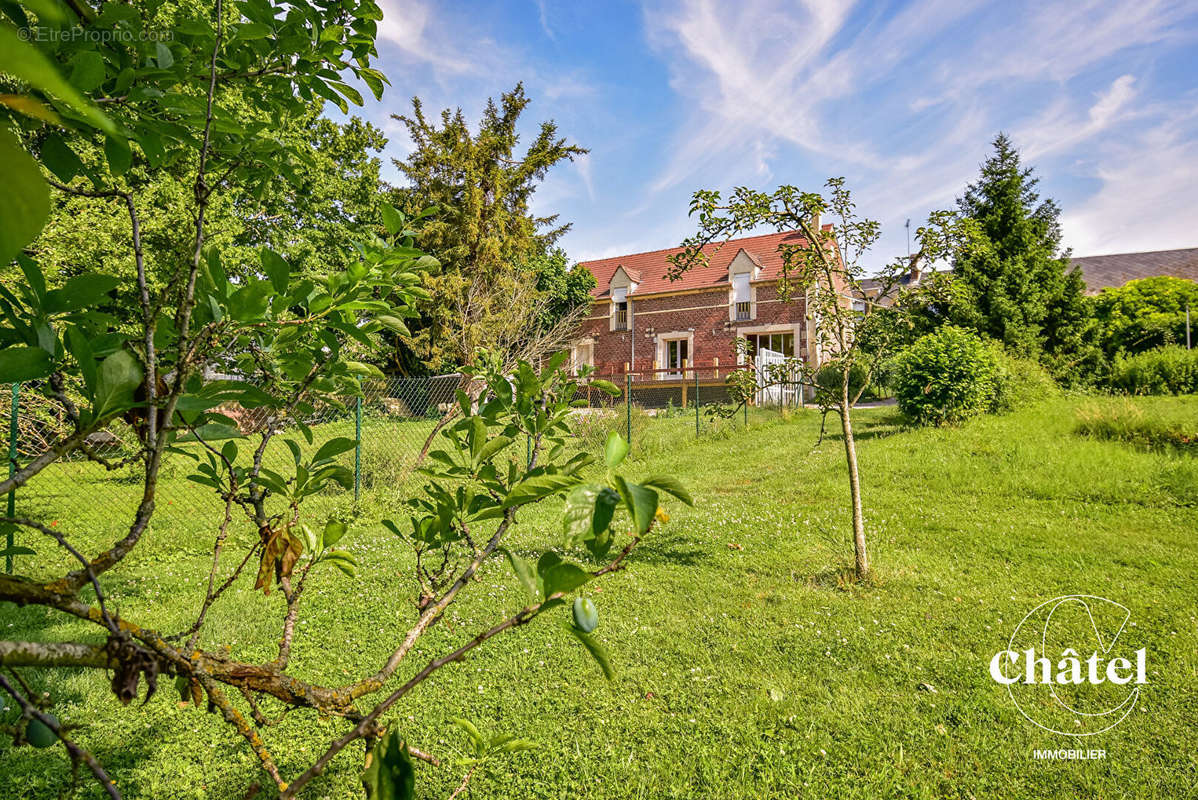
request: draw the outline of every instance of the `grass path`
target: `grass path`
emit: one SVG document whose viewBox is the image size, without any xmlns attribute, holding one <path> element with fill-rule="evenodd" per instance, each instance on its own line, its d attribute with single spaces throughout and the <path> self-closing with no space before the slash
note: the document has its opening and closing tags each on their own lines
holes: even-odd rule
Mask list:
<svg viewBox="0 0 1198 800">
<path fill-rule="evenodd" d="M 980 420 L 957 430 L 903 430 L 890 409 L 860 411 L 862 477 L 877 586 L 838 588 L 839 567 L 849 562 L 847 495 L 839 440 L 813 450 L 819 419 L 811 412 L 719 440 L 682 444 L 636 465 L 646 473 L 672 471 L 694 490 L 697 508 L 670 507 L 673 521 L 638 552 L 630 568 L 595 590 L 602 636 L 620 672 L 611 684 L 551 619 L 501 641 L 417 690 L 395 719 L 419 747 L 452 758 L 465 744 L 448 719 L 465 715 L 490 733 L 509 732 L 535 740 L 540 748 L 479 772 L 471 796 L 492 798 L 1187 797 L 1198 783 L 1194 736 L 1198 712 L 1198 461 L 1074 434 L 1076 402 L 1062 401 L 1038 410 Z M 1138 645 L 1148 647 L 1150 684 L 1131 719 L 1084 744 L 1108 750 L 1104 762 L 1043 763 L 1031 759 L 1032 748 L 1063 746 L 1062 738 L 1038 730 L 1021 718 L 986 668 L 1023 614 L 1047 598 L 1070 593 L 1102 594 L 1131 608 Z M 245 788 L 255 764 L 214 718 L 180 707 L 169 684 L 138 714 L 123 713 L 98 674 L 45 677 L 60 712 L 133 798 L 225 798 Z M 294 667 L 304 676 L 336 682 L 375 667 L 413 614 L 403 548 L 374 525 L 373 506 L 346 540 L 363 565 L 356 583 L 331 570 L 312 584 Z M 157 530 L 150 546 L 113 578 L 114 599 L 129 609 L 151 607 L 150 622 L 169 628 L 185 622 L 201 591 L 193 582 L 210 544 L 193 529 Z M 438 627 L 413 664 L 524 602 L 518 583 L 498 562 L 485 571 L 473 597 Z M 212 625 L 246 659 L 271 656 L 280 602 L 244 588 L 216 609 Z M 62 784 L 65 759 L 58 751 L 0 750 L 0 798 L 52 796 Z M 297 713 L 265 736 L 287 771 L 299 770 L 319 746 L 338 727 Z M 79 626 L 39 610 L 4 608 L 0 621 L 11 638 L 71 635 Z M 312 798 L 356 798 L 357 753 L 339 759 L 311 791 Z M 515 544 L 530 555 L 556 542 L 555 518 L 548 511 L 523 525 Z M 465 770 L 422 768 L 418 784 L 421 797 L 446 797 Z M 1191 398 L 1158 402 L 1198 423 L 1198 403 Z"/>
</svg>

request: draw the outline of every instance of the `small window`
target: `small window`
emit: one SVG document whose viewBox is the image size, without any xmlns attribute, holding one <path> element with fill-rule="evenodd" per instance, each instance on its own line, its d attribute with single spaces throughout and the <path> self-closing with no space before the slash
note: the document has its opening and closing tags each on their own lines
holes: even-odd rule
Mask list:
<svg viewBox="0 0 1198 800">
<path fill-rule="evenodd" d="M 744 321 L 752 318 L 752 311 L 750 277 L 749 273 L 741 273 L 733 276 L 733 288 L 734 320 L 739 321 Z"/>
<path fill-rule="evenodd" d="M 613 328 L 616 330 L 629 330 L 629 306 L 626 288 L 613 289 L 612 295 L 613 297 Z"/>
</svg>

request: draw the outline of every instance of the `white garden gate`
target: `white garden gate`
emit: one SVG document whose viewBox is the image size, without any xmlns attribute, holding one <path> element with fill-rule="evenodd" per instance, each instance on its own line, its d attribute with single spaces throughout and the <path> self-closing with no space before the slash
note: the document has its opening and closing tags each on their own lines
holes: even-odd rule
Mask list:
<svg viewBox="0 0 1198 800">
<path fill-rule="evenodd" d="M 761 387 L 756 394 L 755 402 L 759 406 L 797 406 L 801 404 L 801 386 L 796 383 L 784 384 L 772 383 L 773 377 L 770 365 L 785 363 L 789 359 L 783 353 L 762 348 L 757 351 L 754 361 L 757 385 Z"/>
</svg>

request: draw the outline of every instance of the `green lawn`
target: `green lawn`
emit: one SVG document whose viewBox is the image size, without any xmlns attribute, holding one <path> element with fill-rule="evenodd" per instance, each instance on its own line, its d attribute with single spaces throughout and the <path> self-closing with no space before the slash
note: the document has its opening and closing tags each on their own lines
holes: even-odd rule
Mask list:
<svg viewBox="0 0 1198 800">
<path fill-rule="evenodd" d="M 553 618 L 490 644 L 417 689 L 392 717 L 415 745 L 452 761 L 466 743 L 448 719 L 466 715 L 487 732 L 515 732 L 540 746 L 478 773 L 470 796 L 491 798 L 1188 797 L 1198 783 L 1194 734 L 1198 711 L 1198 462 L 1187 451 L 1077 434 L 1077 409 L 1088 400 L 1063 400 L 1037 410 L 977 420 L 958 430 L 907 430 L 890 409 L 859 411 L 860 457 L 876 584 L 844 587 L 838 576 L 849 557 L 843 451 L 836 437 L 814 450 L 819 414 L 804 412 L 693 441 L 693 419 L 655 420 L 657 443 L 630 466 L 633 473 L 674 472 L 693 490 L 696 508 L 670 505 L 671 522 L 636 552 L 628 569 L 595 586 L 602 636 L 619 671 L 611 684 Z M 1039 730 L 1024 720 L 986 670 L 1020 618 L 1044 599 L 1071 593 L 1099 594 L 1129 606 L 1135 626 L 1128 633 L 1148 649 L 1150 683 L 1135 713 L 1112 731 L 1077 742 Z M 179 704 L 168 681 L 144 709 L 121 709 L 99 673 L 38 677 L 59 702 L 56 712 L 109 769 L 130 798 L 237 798 L 256 773 L 255 760 L 216 718 Z M 392 499 L 382 480 L 371 487 L 347 542 L 362 564 L 356 581 L 331 570 L 314 578 L 293 664 L 303 677 L 337 683 L 376 669 L 414 615 L 407 552 L 374 522 Z M 211 543 L 203 512 L 191 507 L 187 524 L 157 523 L 142 547 L 107 579 L 112 603 L 145 624 L 173 630 L 191 622 Z M 523 604 L 522 588 L 498 561 L 411 658 L 409 670 Z M 254 593 L 245 584 L 213 610 L 207 644 L 228 643 L 240 658 L 265 660 L 274 656 L 281 600 Z M 61 750 L 0 752 L 0 798 L 52 796 L 64 784 L 67 761 Z M 286 773 L 297 773 L 342 726 L 298 711 L 264 734 Z M 5 638 L 65 637 L 85 629 L 43 609 L 0 609 Z M 308 793 L 313 798 L 356 797 L 360 750 L 343 754 Z M 522 525 L 514 541 L 526 556 L 557 543 L 556 519 L 548 508 Z M 98 546 L 121 520 L 98 506 L 86 518 L 62 522 L 78 543 Z M 440 769 L 420 765 L 418 795 L 444 798 L 465 771 L 452 763 Z M 1106 761 L 1052 763 L 1032 760 L 1032 748 L 1102 747 Z M 1138 402 L 1198 429 L 1198 399 L 1178 398 Z M 349 514 L 351 500 L 339 495 L 327 505 Z M 242 527 L 234 537 L 247 545 L 254 533 Z M 85 780 L 80 796 L 100 796 Z"/>
</svg>

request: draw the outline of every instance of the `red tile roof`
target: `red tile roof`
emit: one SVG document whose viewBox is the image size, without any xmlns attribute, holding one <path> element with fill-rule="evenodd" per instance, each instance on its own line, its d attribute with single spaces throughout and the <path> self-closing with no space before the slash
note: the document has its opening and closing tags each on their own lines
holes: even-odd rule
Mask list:
<svg viewBox="0 0 1198 800">
<path fill-rule="evenodd" d="M 668 256 L 682 252 L 683 248 L 679 247 L 582 262 L 579 263 L 594 274 L 597 284 L 591 295 L 599 300 L 609 297 L 609 282 L 621 265 L 638 284 L 633 296 L 692 289 L 728 287 L 728 266 L 742 248 L 762 268 L 758 280 L 777 280 L 781 271 L 781 256 L 777 249 L 781 242 L 803 242 L 802 238 L 794 232 L 783 232 L 730 240 L 720 247 L 717 243 L 704 248 L 709 257 L 707 265 L 690 269 L 676 281 L 671 281 L 667 275 L 669 266 Z"/>
<path fill-rule="evenodd" d="M 1198 248 L 1071 258 L 1071 266 L 1080 269 L 1089 294 L 1094 294 L 1105 288 L 1122 286 L 1131 280 L 1164 275 L 1198 281 Z"/>
</svg>

